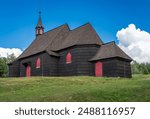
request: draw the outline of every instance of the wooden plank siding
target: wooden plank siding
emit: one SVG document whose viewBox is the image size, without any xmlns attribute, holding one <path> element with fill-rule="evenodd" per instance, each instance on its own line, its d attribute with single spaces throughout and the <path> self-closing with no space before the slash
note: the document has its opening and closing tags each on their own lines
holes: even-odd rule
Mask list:
<svg viewBox="0 0 150 119">
<path fill-rule="evenodd" d="M 9 77 L 19 77 L 20 75 L 20 62 L 18 61 L 17 61 L 13 62 L 13 63 L 9 65 Z"/>
<path fill-rule="evenodd" d="M 125 77 L 130 78 L 132 77 L 131 72 L 131 66 L 129 61 L 121 59 L 122 58 L 112 58 L 108 59 L 100 60 L 103 64 L 103 76 L 110 77 Z"/>
<path fill-rule="evenodd" d="M 131 67 L 130 62 L 124 61 L 126 60 L 117 59 L 117 70 L 116 70 L 119 77 L 126 77 L 131 78 Z"/>
<path fill-rule="evenodd" d="M 25 63 L 29 63 L 31 66 L 31 76 L 95 76 L 95 63 L 98 61 L 89 61 L 90 58 L 93 57 L 99 48 L 101 46 L 95 45 L 80 45 L 76 46 L 73 46 L 69 48 L 64 49 L 57 52 L 60 56 L 61 57 L 58 57 L 52 56 L 45 52 L 39 53 L 35 55 L 30 56 L 23 59 L 18 60 L 9 66 L 9 76 L 12 77 L 20 77 L 18 76 L 25 77 L 26 75 L 26 68 Z M 107 59 L 99 60 L 103 65 L 103 76 L 110 77 L 126 77 L 130 78 L 131 76 L 131 67 L 130 62 L 124 59 L 120 58 L 109 58 Z M 72 59 L 71 63 L 66 63 L 66 57 L 69 52 L 71 53 Z M 39 57 L 41 61 L 41 64 L 40 68 L 36 68 L 36 61 Z M 20 66 L 20 70 L 19 68 Z"/>
<path fill-rule="evenodd" d="M 116 60 L 114 59 L 106 59 L 101 61 L 103 64 L 103 76 L 110 77 L 117 77 L 118 75 L 116 73 L 117 67 Z"/>
<path fill-rule="evenodd" d="M 24 64 L 29 62 L 31 65 L 31 76 L 57 76 L 58 74 L 57 63 L 58 65 L 58 58 L 51 56 L 49 56 L 46 52 L 42 52 L 44 53 L 37 54 L 26 58 L 21 60 L 20 65 L 21 65 L 20 72 L 21 70 L 20 75 L 21 77 L 25 77 L 26 75 L 26 68 Z M 36 61 L 39 57 L 41 61 L 41 64 L 40 68 L 36 68 Z"/>
<path fill-rule="evenodd" d="M 44 71 L 43 76 L 58 76 L 58 62 L 59 58 L 58 57 L 50 56 L 49 54 L 45 53 L 43 55 L 43 73 Z"/>
<path fill-rule="evenodd" d="M 94 76 L 94 63 L 88 61 L 90 58 L 94 56 L 96 51 L 98 50 L 99 46 L 97 45 L 84 45 L 80 46 L 74 46 L 70 48 L 69 48 L 59 51 L 60 56 L 58 68 L 59 72 L 59 76 L 77 76 L 81 75 Z M 66 64 L 66 57 L 67 53 L 69 53 L 70 52 L 72 56 L 72 63 L 68 64 Z"/>
</svg>

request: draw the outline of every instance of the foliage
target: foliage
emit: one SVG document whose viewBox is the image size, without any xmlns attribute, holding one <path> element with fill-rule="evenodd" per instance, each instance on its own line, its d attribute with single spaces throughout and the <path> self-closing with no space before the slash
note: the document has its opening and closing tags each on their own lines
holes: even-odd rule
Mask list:
<svg viewBox="0 0 150 119">
<path fill-rule="evenodd" d="M 70 102 L 74 101 L 75 102 L 81 102 L 85 101 L 90 102 L 102 102 L 100 101 L 109 102 L 117 102 L 115 101 L 123 102 L 127 102 L 131 101 L 136 102 L 136 101 L 141 102 L 150 101 L 150 75 L 133 75 L 133 78 L 129 79 L 125 78 L 110 78 L 102 77 L 104 78 L 96 77 L 81 76 L 73 77 L 42 77 L 20 78 L 1 78 L 0 81 L 0 101 L 16 101 L 23 102 L 21 101 L 34 102 L 53 102 L 57 101 Z"/>
<path fill-rule="evenodd" d="M 7 64 L 14 61 L 16 58 L 14 54 L 10 54 L 12 55 L 8 55 L 7 58 L 0 57 L 0 77 L 7 77 L 8 75 L 8 65 Z"/>
<path fill-rule="evenodd" d="M 0 58 L 0 77 L 5 77 L 6 76 L 8 72 L 8 68 L 6 63 L 6 59 L 4 58 Z"/>
<path fill-rule="evenodd" d="M 7 59 L 7 63 L 9 63 L 13 62 L 16 58 L 16 55 L 15 57 L 14 53 L 11 54 L 6 56 L 8 57 L 5 59 Z"/>
<path fill-rule="evenodd" d="M 131 64 L 132 69 L 132 73 L 135 74 L 150 74 L 150 63 L 140 63 L 142 64 L 135 62 L 133 62 L 132 66 Z"/>
</svg>

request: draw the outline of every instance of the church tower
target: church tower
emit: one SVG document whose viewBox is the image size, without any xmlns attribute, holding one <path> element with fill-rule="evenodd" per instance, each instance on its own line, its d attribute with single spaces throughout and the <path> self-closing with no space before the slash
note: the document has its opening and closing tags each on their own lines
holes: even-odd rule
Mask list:
<svg viewBox="0 0 150 119">
<path fill-rule="evenodd" d="M 41 13 L 42 12 L 39 12 L 39 16 L 38 23 L 35 29 L 36 29 L 36 36 L 44 34 L 44 28 L 42 24 Z"/>
</svg>

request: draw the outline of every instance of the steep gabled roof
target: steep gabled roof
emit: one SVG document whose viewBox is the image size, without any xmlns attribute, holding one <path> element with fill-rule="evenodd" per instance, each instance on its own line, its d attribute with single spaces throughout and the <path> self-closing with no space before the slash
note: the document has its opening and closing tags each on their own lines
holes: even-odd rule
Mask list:
<svg viewBox="0 0 150 119">
<path fill-rule="evenodd" d="M 103 43 L 102 41 L 97 34 L 93 28 L 90 24 L 91 23 L 88 23 L 84 25 L 77 28 L 73 30 L 70 30 L 67 24 L 61 26 L 51 30 L 47 32 L 42 35 L 37 36 L 36 38 L 31 44 L 17 59 L 19 59 L 27 57 L 41 52 L 45 51 L 51 55 L 58 56 L 60 55 L 53 51 L 63 50 L 62 49 L 70 47 L 75 45 L 92 44 L 102 45 Z"/>
<path fill-rule="evenodd" d="M 91 60 L 90 58 L 90 61 L 94 61 L 99 60 L 110 58 L 118 57 L 126 59 L 130 61 L 132 61 L 132 58 L 131 58 L 124 52 L 114 43 L 116 42 L 112 42 L 102 45 L 96 54 Z"/>
<path fill-rule="evenodd" d="M 53 51 L 49 51 L 49 47 L 50 47 L 54 44 L 51 43 L 55 40 L 57 40 L 58 34 L 64 30 L 69 32 L 69 29 L 67 25 L 66 24 L 61 26 L 51 30 L 47 32 L 42 35 L 37 36 L 36 38 L 31 44 L 18 58 L 18 59 L 30 56 L 31 55 L 33 55 L 44 51 L 48 51 L 48 53 L 52 53 L 50 54 L 52 55 L 56 54 L 51 52 Z M 62 40 L 60 39 L 64 37 L 62 37 L 57 41 Z M 57 47 L 56 45 L 55 47 Z"/>
<path fill-rule="evenodd" d="M 96 32 L 93 28 L 90 23 L 88 23 L 84 25 L 70 31 L 69 35 L 65 38 L 67 39 L 64 39 L 60 47 L 56 47 L 52 49 L 55 51 L 59 50 L 76 45 L 92 44 L 102 45 L 103 43 L 102 41 Z"/>
</svg>

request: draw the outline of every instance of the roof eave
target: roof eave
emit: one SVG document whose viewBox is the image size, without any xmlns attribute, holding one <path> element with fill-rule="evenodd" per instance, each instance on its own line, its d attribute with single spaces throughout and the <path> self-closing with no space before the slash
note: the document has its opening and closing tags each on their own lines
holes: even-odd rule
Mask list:
<svg viewBox="0 0 150 119">
<path fill-rule="evenodd" d="M 127 60 L 130 62 L 133 61 L 132 58 L 130 59 L 117 56 L 115 56 L 113 57 L 100 58 L 93 58 L 87 61 L 96 61 L 108 59 L 115 58 L 119 58 Z"/>
</svg>

